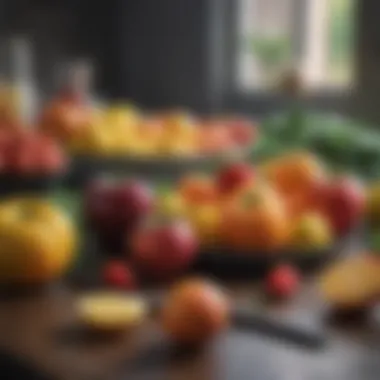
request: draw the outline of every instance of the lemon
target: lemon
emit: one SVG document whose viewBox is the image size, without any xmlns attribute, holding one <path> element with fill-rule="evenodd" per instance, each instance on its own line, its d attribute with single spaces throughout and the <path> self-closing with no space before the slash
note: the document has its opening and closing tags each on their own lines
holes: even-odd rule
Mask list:
<svg viewBox="0 0 380 380">
<path fill-rule="evenodd" d="M 77 310 L 80 320 L 86 325 L 96 329 L 109 331 L 112 330 L 120 330 L 134 326 L 142 322 L 146 315 L 148 309 L 146 304 L 141 298 L 115 293 L 93 293 L 95 294 L 84 295 L 77 300 Z"/>
</svg>

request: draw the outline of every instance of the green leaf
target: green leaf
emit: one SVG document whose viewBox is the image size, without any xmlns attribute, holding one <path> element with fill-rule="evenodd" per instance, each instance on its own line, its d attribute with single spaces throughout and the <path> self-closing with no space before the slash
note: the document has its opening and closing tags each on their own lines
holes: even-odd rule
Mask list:
<svg viewBox="0 0 380 380">
<path fill-rule="evenodd" d="M 369 239 L 369 247 L 371 250 L 372 251 L 380 254 L 380 231 L 375 231 L 377 232 L 372 232 Z"/>
</svg>

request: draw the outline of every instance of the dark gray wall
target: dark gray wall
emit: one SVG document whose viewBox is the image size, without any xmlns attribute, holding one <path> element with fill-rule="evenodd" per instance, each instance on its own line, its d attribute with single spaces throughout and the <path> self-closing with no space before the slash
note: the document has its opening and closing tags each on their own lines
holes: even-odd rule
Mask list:
<svg viewBox="0 0 380 380">
<path fill-rule="evenodd" d="M 230 82 L 229 77 L 233 54 L 230 24 L 223 24 L 228 18 L 224 4 L 232 4 L 235 0 L 111 0 L 107 1 L 73 0 L 2 0 L 0 4 L 0 38 L 16 32 L 24 32 L 33 40 L 36 56 L 36 68 L 39 86 L 46 92 L 51 92 L 54 82 L 55 67 L 59 62 L 80 56 L 89 56 L 96 65 L 97 88 L 109 98 L 129 98 L 148 108 L 179 106 L 191 107 L 198 111 L 211 111 L 223 108 L 251 112 L 251 99 L 232 101 L 224 82 Z M 378 0 L 358 0 L 357 11 L 358 32 L 357 47 L 357 79 L 349 109 L 350 113 L 358 117 L 380 123 L 380 108 L 377 103 L 380 96 L 380 29 L 378 19 L 380 4 Z M 329 101 L 321 106 L 334 104 Z"/>
<path fill-rule="evenodd" d="M 117 0 L 103 1 L 47 0 L 43 1 L 13 0 L 7 1 L 1 31 L 2 36 L 18 32 L 26 33 L 33 42 L 35 51 L 38 82 L 44 92 L 51 92 L 58 63 L 77 56 L 89 56 L 95 64 L 98 89 L 109 98 L 130 98 L 143 106 L 151 108 L 179 106 L 190 107 L 200 111 L 214 109 L 220 104 L 221 93 L 219 90 L 221 74 L 221 60 L 218 56 L 220 44 L 214 42 L 217 37 L 219 20 L 217 11 L 224 0 Z"/>
<path fill-rule="evenodd" d="M 118 83 L 118 92 L 120 96 L 133 98 L 138 102 L 149 107 L 157 107 L 186 106 L 201 110 L 209 110 L 217 105 L 218 99 L 215 90 L 215 71 L 214 64 L 216 57 L 213 47 L 213 9 L 219 1 L 199 0 L 162 0 L 158 1 L 144 0 L 131 0 L 120 4 L 119 20 L 121 27 L 118 53 L 120 53 L 120 83 Z"/>
<path fill-rule="evenodd" d="M 98 84 L 100 88 L 107 82 L 103 62 L 112 62 L 115 60 L 109 53 L 107 57 L 107 50 L 110 46 L 109 41 L 113 38 L 112 27 L 112 13 L 115 7 L 115 1 L 105 2 L 93 2 L 89 0 L 6 0 L 0 3 L 0 41 L 2 45 L 6 44 L 9 38 L 15 35 L 26 36 L 31 43 L 34 57 L 34 69 L 39 88 L 45 93 L 50 93 L 54 88 L 59 67 L 64 63 L 78 58 L 89 57 L 96 63 L 97 68 Z"/>
<path fill-rule="evenodd" d="M 380 2 L 375 0 L 362 0 L 357 2 L 357 43 L 356 66 L 357 77 L 350 109 L 350 112 L 356 116 L 380 125 L 380 108 L 379 104 L 380 94 L 380 25 L 379 21 L 380 7 Z"/>
<path fill-rule="evenodd" d="M 1 42 L 3 46 L 7 44 L 10 37 L 17 35 L 25 35 L 31 43 L 34 58 L 34 69 L 38 85 L 45 91 L 49 91 L 52 86 L 57 64 L 67 59 L 76 47 L 73 44 L 75 33 L 75 28 L 77 20 L 72 1 L 63 2 L 57 1 L 39 1 L 14 0 L 3 2 L 3 9 L 1 23 Z M 78 38 L 77 46 L 80 47 L 81 42 Z"/>
</svg>

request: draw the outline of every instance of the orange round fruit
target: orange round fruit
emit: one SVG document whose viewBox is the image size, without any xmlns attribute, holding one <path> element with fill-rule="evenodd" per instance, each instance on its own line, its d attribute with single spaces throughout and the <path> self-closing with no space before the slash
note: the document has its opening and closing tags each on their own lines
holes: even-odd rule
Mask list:
<svg viewBox="0 0 380 380">
<path fill-rule="evenodd" d="M 294 220 L 299 218 L 300 217 L 304 214 L 310 211 L 313 207 L 310 198 L 307 194 L 298 194 L 292 195 L 288 194 L 290 195 L 285 195 L 284 198 L 286 205 L 289 217 Z"/>
<path fill-rule="evenodd" d="M 316 156 L 306 152 L 298 152 L 290 155 L 273 160 L 264 166 L 263 171 L 264 176 L 279 190 L 285 194 L 305 194 L 312 190 L 317 183 L 327 177 L 323 166 Z"/>
<path fill-rule="evenodd" d="M 282 197 L 272 187 L 265 185 L 259 185 L 245 191 L 238 198 L 227 205 L 222 218 L 221 227 L 221 237 L 226 245 L 234 249 L 249 251 L 273 251 L 283 247 L 288 238 L 289 230 L 289 223 L 286 208 Z"/>
<path fill-rule="evenodd" d="M 179 192 L 182 196 L 185 202 L 196 204 L 209 203 L 217 200 L 217 192 L 216 187 L 212 179 L 204 175 L 192 175 L 186 177 L 180 182 L 179 187 Z"/>
<path fill-rule="evenodd" d="M 161 319 L 163 328 L 174 341 L 184 344 L 198 344 L 207 341 L 227 326 L 229 319 L 229 303 L 227 297 L 219 287 L 209 281 L 201 279 L 190 279 L 174 286 L 174 287 L 169 293 L 162 309 Z"/>
<path fill-rule="evenodd" d="M 66 142 L 70 140 L 88 126 L 91 122 L 92 116 L 92 112 L 89 108 L 75 105 L 58 100 L 49 105 L 43 112 L 40 121 L 39 128 L 42 132 L 53 136 L 57 138 L 61 141 Z"/>
</svg>

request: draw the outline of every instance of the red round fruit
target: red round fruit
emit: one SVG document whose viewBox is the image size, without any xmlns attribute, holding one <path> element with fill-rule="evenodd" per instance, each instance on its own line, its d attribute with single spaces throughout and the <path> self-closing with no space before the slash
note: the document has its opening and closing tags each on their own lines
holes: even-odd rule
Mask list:
<svg viewBox="0 0 380 380">
<path fill-rule="evenodd" d="M 150 226 L 144 226 L 138 229 L 132 237 L 131 248 L 132 259 L 141 270 L 150 277 L 159 278 L 169 277 L 186 269 L 193 261 L 196 255 L 198 247 L 196 236 L 189 224 L 183 221 L 173 221 L 162 225 Z"/>
<path fill-rule="evenodd" d="M 267 294 L 275 297 L 286 298 L 290 297 L 295 294 L 299 287 L 300 283 L 300 276 L 298 272 L 294 267 L 287 265 L 281 265 L 272 270 L 266 278 L 265 287 Z"/>
<path fill-rule="evenodd" d="M 347 233 L 356 225 L 360 222 L 365 210 L 365 194 L 364 187 L 356 178 L 344 177 L 332 182 L 321 196 L 323 204 L 323 210 L 330 222 L 336 234 L 340 236 Z"/>
<path fill-rule="evenodd" d="M 235 191 L 247 184 L 251 182 L 254 178 L 255 174 L 253 168 L 248 164 L 239 162 L 231 164 L 223 169 L 219 174 L 217 178 L 217 186 L 219 190 L 222 194 L 227 194 Z"/>
<path fill-rule="evenodd" d="M 117 209 L 118 219 L 124 225 L 128 232 L 130 232 L 137 227 L 144 217 L 148 215 L 153 208 L 154 204 L 154 195 L 152 189 L 144 183 L 139 181 L 127 181 L 125 182 L 119 183 L 113 192 Z"/>
<path fill-rule="evenodd" d="M 103 273 L 103 279 L 106 284 L 110 286 L 117 287 L 125 289 L 131 289 L 135 288 L 136 284 L 136 280 L 135 276 L 131 270 L 127 265 L 120 261 L 111 261 L 104 266 Z"/>
<path fill-rule="evenodd" d="M 95 180 L 89 184 L 85 192 L 84 202 L 85 214 L 86 219 L 97 234 L 97 236 L 103 243 L 106 249 L 116 250 L 120 250 L 126 234 L 129 235 L 132 231 L 136 229 L 149 213 L 153 206 L 154 198 L 151 189 L 146 185 L 137 181 L 133 182 L 114 183 L 106 180 Z"/>
<path fill-rule="evenodd" d="M 227 124 L 230 129 L 230 133 L 233 140 L 239 145 L 246 145 L 252 142 L 256 134 L 256 130 L 255 126 L 251 121 L 244 119 L 240 119 L 232 119 L 227 122 Z"/>
</svg>

